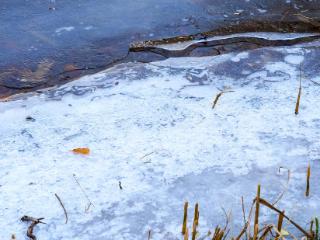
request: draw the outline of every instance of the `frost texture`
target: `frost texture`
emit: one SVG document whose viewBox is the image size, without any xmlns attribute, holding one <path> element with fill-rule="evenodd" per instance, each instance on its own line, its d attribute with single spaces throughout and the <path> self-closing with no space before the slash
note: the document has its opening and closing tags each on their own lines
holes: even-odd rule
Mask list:
<svg viewBox="0 0 320 240">
<path fill-rule="evenodd" d="M 170 59 L 149 64 L 131 63 L 122 65 L 45 92 L 39 95 L 0 104 L 0 148 L 1 169 L 0 174 L 0 225 L 4 227 L 0 234 L 0 239 L 8 239 L 13 232 L 20 239 L 24 239 L 27 225 L 18 220 L 24 215 L 44 217 L 47 224 L 36 226 L 36 234 L 39 239 L 118 239 L 147 239 L 147 230 L 152 229 L 153 239 L 180 239 L 183 203 L 187 199 L 191 206 L 197 201 L 200 205 L 200 233 L 205 234 L 219 224 L 224 224 L 224 215 L 220 207 L 233 211 L 233 223 L 235 232 L 242 223 L 240 197 L 244 196 L 248 208 L 254 196 L 257 184 L 262 183 L 262 196 L 271 201 L 275 200 L 284 187 L 287 177 L 285 169 L 278 172 L 279 167 L 285 167 L 291 170 L 290 188 L 278 206 L 303 226 L 313 217 L 320 214 L 320 185 L 315 183 L 319 180 L 320 138 L 320 86 L 313 82 L 319 82 L 319 56 L 318 43 L 284 48 L 266 48 L 214 57 Z M 302 93 L 299 116 L 294 115 L 295 105 L 299 83 L 299 65 L 302 61 L 303 67 Z M 306 169 L 311 161 L 311 198 L 304 198 Z M 83 212 L 88 202 L 73 177 L 74 173 L 94 205 L 87 213 Z M 69 223 L 65 225 L 63 211 L 53 193 L 60 195 L 69 214 Z M 89 156 L 74 155 L 71 150 L 78 147 L 89 147 L 91 151 Z M 210 109 L 213 99 L 225 87 L 233 91 L 222 95 L 215 109 Z M 262 208 L 262 220 L 275 219 Z M 30 115 L 35 121 L 25 120 Z M 119 180 L 124 188 L 119 190 Z"/>
</svg>

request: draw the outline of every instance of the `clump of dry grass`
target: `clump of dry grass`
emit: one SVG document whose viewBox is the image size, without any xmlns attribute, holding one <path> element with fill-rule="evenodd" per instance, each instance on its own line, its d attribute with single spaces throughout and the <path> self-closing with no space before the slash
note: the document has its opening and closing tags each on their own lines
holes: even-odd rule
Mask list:
<svg viewBox="0 0 320 240">
<path fill-rule="evenodd" d="M 239 240 L 243 239 L 250 240 L 263 240 L 267 239 L 284 240 L 288 236 L 293 239 L 297 239 L 295 236 L 283 229 L 284 220 L 286 220 L 288 224 L 294 226 L 307 240 L 320 240 L 319 235 L 319 223 L 317 217 L 311 222 L 310 230 L 306 230 L 286 215 L 284 210 L 280 210 L 268 201 L 261 197 L 261 186 L 258 184 L 257 193 L 252 203 L 250 211 L 246 219 L 244 206 L 242 198 L 242 209 L 244 221 L 244 225 L 238 236 L 229 238 L 232 240 Z M 206 237 L 200 239 L 223 240 L 227 238 L 229 232 L 228 225 L 229 220 L 227 215 L 227 222 L 224 228 L 217 226 L 212 233 L 209 231 Z M 262 225 L 259 220 L 261 207 L 265 207 L 278 214 L 278 219 L 276 224 L 271 223 Z M 198 202 L 195 206 L 192 231 L 191 235 L 193 240 L 196 240 L 198 235 L 197 229 L 199 222 L 199 206 Z M 184 212 L 182 229 L 183 239 L 188 240 L 189 238 L 189 233 L 187 225 L 188 217 L 188 202 L 186 202 L 184 206 Z M 254 211 L 253 226 L 253 235 L 250 234 L 251 228 L 250 226 L 253 213 Z M 310 166 L 308 166 L 308 175 L 310 178 Z M 313 225 L 315 225 L 315 232 L 313 229 Z"/>
</svg>

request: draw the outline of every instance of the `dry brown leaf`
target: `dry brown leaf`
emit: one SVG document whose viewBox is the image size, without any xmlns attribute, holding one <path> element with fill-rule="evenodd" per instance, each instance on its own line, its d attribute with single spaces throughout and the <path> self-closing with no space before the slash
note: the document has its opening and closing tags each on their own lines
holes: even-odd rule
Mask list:
<svg viewBox="0 0 320 240">
<path fill-rule="evenodd" d="M 72 150 L 74 152 L 72 153 L 87 155 L 90 153 L 90 149 L 85 147 L 83 148 L 76 148 Z"/>
</svg>

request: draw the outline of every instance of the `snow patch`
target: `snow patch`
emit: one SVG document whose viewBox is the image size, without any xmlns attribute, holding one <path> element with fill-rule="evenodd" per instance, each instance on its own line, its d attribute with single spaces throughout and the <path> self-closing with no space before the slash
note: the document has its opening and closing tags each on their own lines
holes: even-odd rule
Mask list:
<svg viewBox="0 0 320 240">
<path fill-rule="evenodd" d="M 285 57 L 285 61 L 291 64 L 295 64 L 297 65 L 302 63 L 304 59 L 304 57 L 300 55 L 288 55 Z"/>
<path fill-rule="evenodd" d="M 248 52 L 242 52 L 238 54 L 234 57 L 230 59 L 234 62 L 239 62 L 240 60 L 248 58 L 249 55 Z"/>
</svg>

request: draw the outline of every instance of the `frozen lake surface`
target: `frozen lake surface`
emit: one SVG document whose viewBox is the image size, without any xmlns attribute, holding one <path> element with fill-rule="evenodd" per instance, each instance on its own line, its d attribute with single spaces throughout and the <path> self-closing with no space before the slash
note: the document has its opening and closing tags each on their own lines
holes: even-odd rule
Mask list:
<svg viewBox="0 0 320 240">
<path fill-rule="evenodd" d="M 224 225 L 225 218 L 221 207 L 232 211 L 232 235 L 236 235 L 242 223 L 241 195 L 248 210 L 259 182 L 262 186 L 262 197 L 274 202 L 285 187 L 288 173 L 284 168 L 279 172 L 279 167 L 290 169 L 291 175 L 288 190 L 277 206 L 286 210 L 286 214 L 306 228 L 312 217 L 320 216 L 320 185 L 316 183 L 320 175 L 320 94 L 319 41 L 307 44 L 288 47 L 266 48 L 211 57 L 193 58 L 173 58 L 163 61 L 146 64 L 140 63 L 126 63 L 54 89 L 50 89 L 38 95 L 29 94 L 8 102 L 0 102 L 0 158 L 1 162 L 0 181 L 0 224 L 4 230 L 0 232 L 0 239 L 8 239 L 15 233 L 18 239 L 24 239 L 28 224 L 19 221 L 23 215 L 45 218 L 46 225 L 37 225 L 35 233 L 39 239 L 102 239 L 147 239 L 147 232 L 151 229 L 153 239 L 183 239 L 180 235 L 184 202 L 188 200 L 191 207 L 198 201 L 200 206 L 200 237 L 219 224 Z M 299 116 L 294 114 L 299 85 L 300 63 L 302 67 L 302 91 Z M 309 199 L 304 196 L 305 190 L 306 168 L 311 163 L 311 190 Z M 276 223 L 276 217 L 262 207 L 261 221 Z M 61 197 L 69 215 L 69 223 L 64 225 L 64 213 L 56 198 L 55 192 Z M 70 151 L 78 147 L 89 147 L 91 152 L 88 156 L 76 155 Z M 94 206 L 85 212 L 88 200 L 74 178 L 74 174 Z M 213 110 L 212 103 L 216 95 L 223 89 L 230 91 L 223 94 Z M 289 227 L 294 234 L 300 234 Z M 122 189 L 118 188 L 121 180 Z"/>
</svg>

